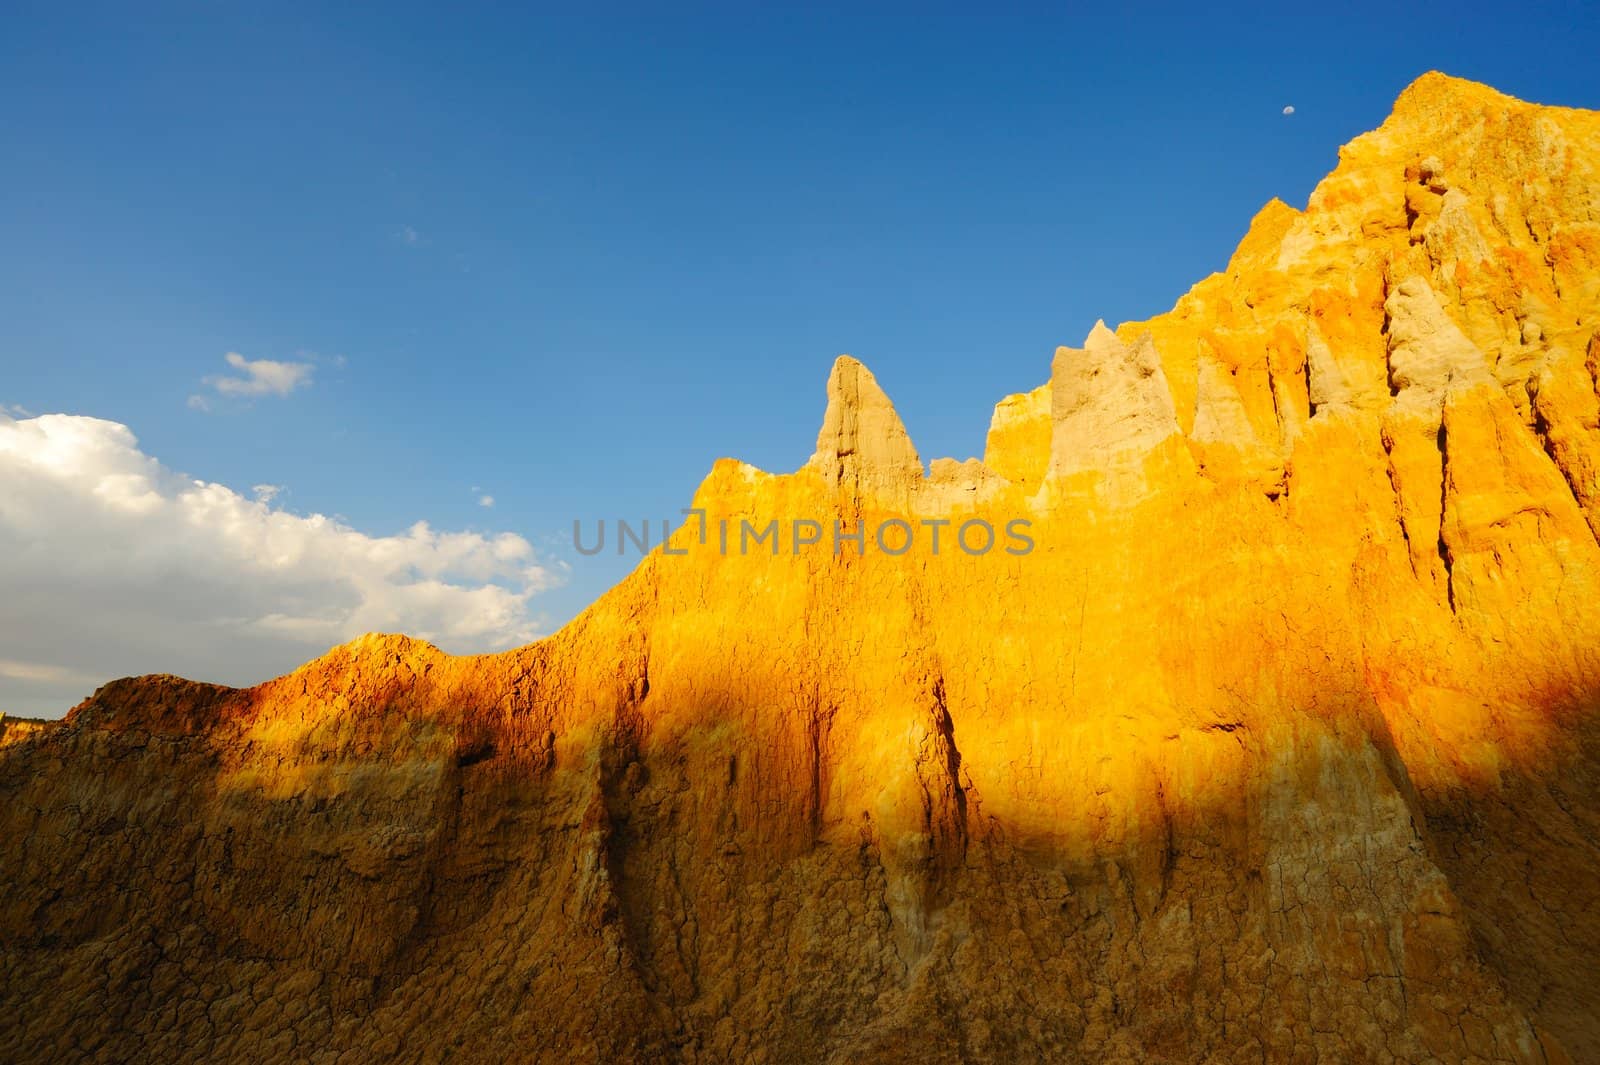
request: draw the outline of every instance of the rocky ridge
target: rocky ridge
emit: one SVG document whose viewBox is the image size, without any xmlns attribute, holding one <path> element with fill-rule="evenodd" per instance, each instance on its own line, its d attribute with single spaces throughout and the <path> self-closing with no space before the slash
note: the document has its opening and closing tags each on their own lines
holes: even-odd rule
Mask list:
<svg viewBox="0 0 1600 1065">
<path fill-rule="evenodd" d="M 1600 728 L 1600 113 L 1526 104 L 1472 83 L 1429 73 L 1405 90 L 1384 126 L 1351 142 L 1302 212 L 1276 201 L 1259 212 L 1226 270 L 1198 283 L 1167 315 L 1106 329 L 1056 354 L 1048 383 L 996 406 L 984 459 L 923 465 L 888 397 L 864 365 L 838 360 L 814 457 L 793 475 L 719 461 L 694 498 L 709 526 L 780 520 L 778 548 L 726 553 L 690 526 L 556 636 L 501 656 L 453 657 L 405 636 L 369 636 L 250 690 L 152 676 L 108 684 L 57 725 L 1 749 L 0 1056 L 10 1060 L 1003 1062 L 1548 1062 L 1600 1060 Z M 916 528 L 912 550 L 795 548 L 782 524 L 795 517 Z M 930 550 L 921 522 L 1005 524 L 1029 520 L 1031 552 Z"/>
</svg>

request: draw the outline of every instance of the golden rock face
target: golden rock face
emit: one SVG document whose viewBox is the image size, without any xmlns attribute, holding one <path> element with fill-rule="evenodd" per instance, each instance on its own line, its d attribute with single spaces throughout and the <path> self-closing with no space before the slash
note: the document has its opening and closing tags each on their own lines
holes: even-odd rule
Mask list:
<svg viewBox="0 0 1600 1065">
<path fill-rule="evenodd" d="M 555 637 L 504 655 L 457 659 L 403 636 L 366 636 L 280 679 L 243 691 L 154 676 L 109 684 L 53 729 L 21 737 L 1 752 L 0 1057 L 16 1060 L 903 1062 L 1600 1061 L 1600 424 L 1600 113 L 1529 105 L 1435 73 L 1406 89 L 1385 125 L 1349 144 L 1303 213 L 1275 201 L 1258 214 L 1226 272 L 1203 280 L 1165 316 L 1106 330 L 1056 354 L 1048 384 L 996 407 L 984 462 L 922 464 L 886 394 L 854 359 L 835 365 L 816 455 L 789 476 L 719 461 L 694 499 L 704 515 Z M 817 521 L 821 539 L 797 546 L 797 518 Z"/>
</svg>

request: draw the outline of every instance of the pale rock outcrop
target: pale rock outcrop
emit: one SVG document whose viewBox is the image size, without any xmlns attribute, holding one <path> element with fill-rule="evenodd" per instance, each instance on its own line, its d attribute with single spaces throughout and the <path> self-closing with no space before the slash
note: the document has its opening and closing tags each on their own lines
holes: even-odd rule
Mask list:
<svg viewBox="0 0 1600 1065">
<path fill-rule="evenodd" d="M 1196 406 L 1190 437 L 1202 443 L 1226 443 L 1241 447 L 1252 447 L 1257 441 L 1238 389 L 1227 369 L 1217 360 L 1202 356 L 1199 365 Z"/>
<path fill-rule="evenodd" d="M 821 474 L 829 487 L 840 487 L 852 493 L 905 493 L 923 479 L 924 470 L 919 456 L 898 414 L 871 372 L 863 364 L 846 354 L 836 359 L 827 384 L 827 405 L 815 452 L 807 465 Z"/>
<path fill-rule="evenodd" d="M 1053 425 L 1051 447 L 1051 476 L 1060 480 L 1085 471 L 1104 472 L 1135 467 L 1159 445 L 1180 432 L 1173 399 L 1154 341 L 1146 334 L 1128 346 L 1101 322 L 1096 323 L 1081 349 L 1061 347 L 1053 358 L 1050 384 Z"/>
<path fill-rule="evenodd" d="M 1272 497 L 1282 495 L 1284 476 L 1283 457 L 1301 427 L 1298 419 L 1280 426 L 1279 438 L 1265 441 L 1260 439 L 1247 411 L 1235 377 L 1219 360 L 1202 352 L 1199 359 L 1195 410 L 1189 435 L 1201 468 L 1209 478 L 1254 485 L 1258 490 Z"/>
<path fill-rule="evenodd" d="M 1312 415 L 1349 409 L 1370 410 L 1387 403 L 1389 396 L 1382 373 L 1356 360 L 1347 366 L 1336 357 L 1314 322 L 1308 322 L 1306 327 L 1305 350 L 1308 375 L 1308 395 Z"/>
<path fill-rule="evenodd" d="M 1487 383 L 1489 379 L 1484 353 L 1453 323 L 1426 279 L 1414 275 L 1403 280 L 1384 302 L 1390 384 L 1396 391 L 1396 407 L 1419 413 L 1439 405 L 1452 382 Z"/>
<path fill-rule="evenodd" d="M 1414 572 L 1440 602 L 1453 602 L 1448 548 L 1440 532 L 1443 513 L 1444 443 L 1442 433 L 1446 393 L 1458 393 L 1475 385 L 1491 385 L 1483 354 L 1449 318 L 1426 279 L 1413 275 L 1400 283 L 1384 302 L 1389 378 L 1396 394 L 1383 420 L 1382 437 Z"/>
<path fill-rule="evenodd" d="M 976 458 L 959 461 L 952 458 L 938 458 L 930 463 L 928 476 L 917 504 L 919 510 L 938 512 L 972 505 L 989 500 L 1004 488 L 1006 481 L 988 468 L 984 462 Z"/>
</svg>

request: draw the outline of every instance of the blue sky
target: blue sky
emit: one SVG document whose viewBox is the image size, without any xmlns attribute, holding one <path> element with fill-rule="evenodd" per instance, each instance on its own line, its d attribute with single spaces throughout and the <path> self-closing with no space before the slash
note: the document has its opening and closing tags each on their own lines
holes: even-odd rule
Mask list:
<svg viewBox="0 0 1600 1065">
<path fill-rule="evenodd" d="M 1044 381 L 1055 345 L 1080 342 L 1094 321 L 1147 317 L 1224 263 L 1252 215 L 1273 195 L 1300 206 L 1349 138 L 1379 124 L 1406 83 L 1433 67 L 1543 102 L 1600 107 L 1598 20 L 1577 5 L 1524 11 L 1388 4 L 1319 17 L 1222 11 L 1090 19 L 1043 7 L 983 18 L 923 5 L 875 15 L 753 13 L 749 6 L 613 9 L 587 20 L 521 11 L 388 5 L 330 14 L 313 5 L 10 6 L 0 22 L 0 403 L 122 422 L 162 466 L 248 494 L 254 484 L 280 485 L 273 508 L 330 515 L 377 538 L 424 520 L 436 529 L 518 534 L 566 580 L 530 599 L 544 629 L 570 618 L 635 561 L 581 558 L 570 548 L 572 519 L 674 515 L 719 455 L 788 471 L 811 452 L 832 357 L 846 351 L 868 363 L 897 404 L 923 457 L 979 455 L 993 402 Z M 219 395 L 228 353 L 313 367 L 288 394 Z"/>
</svg>

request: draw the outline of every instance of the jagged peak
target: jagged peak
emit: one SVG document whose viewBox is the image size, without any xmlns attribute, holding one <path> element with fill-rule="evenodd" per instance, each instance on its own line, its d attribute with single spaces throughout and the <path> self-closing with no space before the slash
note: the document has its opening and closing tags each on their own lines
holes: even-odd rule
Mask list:
<svg viewBox="0 0 1600 1065">
<path fill-rule="evenodd" d="M 1291 225 L 1302 216 L 1302 212 L 1274 196 L 1253 217 L 1244 236 L 1230 258 L 1227 269 L 1228 273 L 1237 273 L 1253 262 L 1268 262 L 1276 259 L 1284 237 Z"/>
<path fill-rule="evenodd" d="M 1105 469 L 1141 457 L 1162 441 L 1179 431 L 1173 399 L 1151 334 L 1141 333 L 1132 344 L 1126 344 L 1101 321 L 1097 321 L 1080 349 L 1060 347 L 1052 363 L 1052 470 L 1058 477 L 1089 469 Z"/>
<path fill-rule="evenodd" d="M 819 472 L 830 485 L 879 490 L 922 480 L 923 465 L 909 435 L 886 393 L 866 365 L 848 355 L 840 355 L 834 362 L 827 384 L 828 403 L 814 453 L 807 465 Z"/>
<path fill-rule="evenodd" d="M 1417 77 L 1398 95 L 1391 111 L 1391 119 L 1429 118 L 1444 109 L 1458 114 L 1465 110 L 1478 109 L 1486 105 L 1500 106 L 1519 105 L 1525 103 L 1480 82 L 1447 74 L 1437 70 L 1430 70 Z"/>
<path fill-rule="evenodd" d="M 1102 351 L 1111 350 L 1111 346 L 1115 345 L 1120 346 L 1121 342 L 1114 331 L 1108 328 L 1103 319 L 1097 319 L 1086 338 L 1084 342 L 1084 350 Z"/>
</svg>

